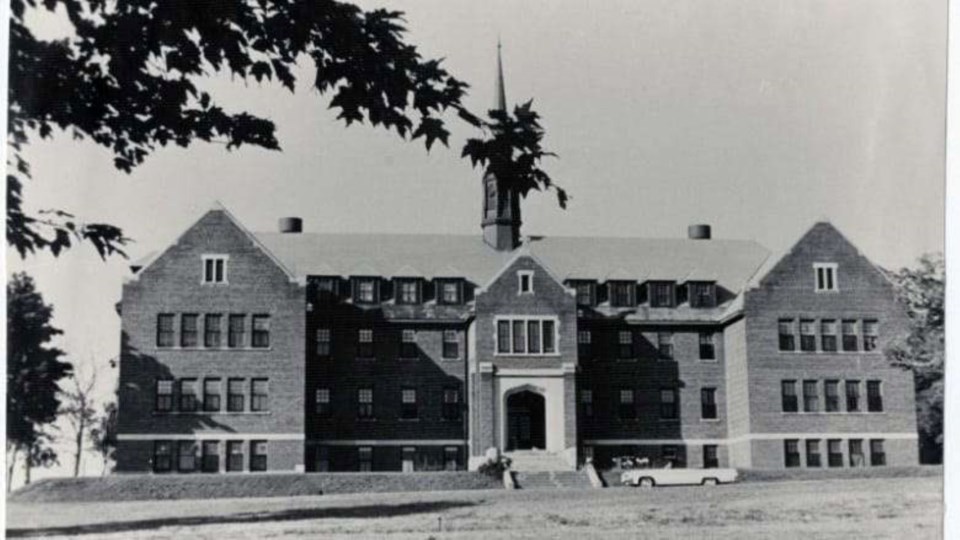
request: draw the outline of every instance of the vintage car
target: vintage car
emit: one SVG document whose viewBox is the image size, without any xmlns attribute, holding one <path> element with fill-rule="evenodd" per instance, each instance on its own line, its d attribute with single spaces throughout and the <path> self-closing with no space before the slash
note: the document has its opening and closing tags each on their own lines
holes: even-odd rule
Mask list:
<svg viewBox="0 0 960 540">
<path fill-rule="evenodd" d="M 621 475 L 621 483 L 627 485 L 649 487 L 668 485 L 716 485 L 722 483 L 731 483 L 736 481 L 738 474 L 736 469 L 697 469 L 675 468 L 641 468 L 624 471 Z"/>
</svg>

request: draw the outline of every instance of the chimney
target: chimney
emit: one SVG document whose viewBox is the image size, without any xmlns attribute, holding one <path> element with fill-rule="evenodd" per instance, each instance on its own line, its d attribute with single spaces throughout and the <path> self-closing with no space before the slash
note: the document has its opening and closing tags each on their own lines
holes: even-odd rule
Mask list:
<svg viewBox="0 0 960 540">
<path fill-rule="evenodd" d="M 298 217 L 283 217 L 278 220 L 278 229 L 280 233 L 291 234 L 302 232 L 302 219 Z"/>
<path fill-rule="evenodd" d="M 707 240 L 711 239 L 711 227 L 707 224 L 693 224 L 688 227 L 688 238 L 692 240 Z"/>
</svg>

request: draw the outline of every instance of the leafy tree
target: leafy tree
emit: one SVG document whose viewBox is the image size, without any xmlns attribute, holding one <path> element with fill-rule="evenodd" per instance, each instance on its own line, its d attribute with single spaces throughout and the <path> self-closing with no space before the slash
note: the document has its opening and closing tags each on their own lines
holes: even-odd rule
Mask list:
<svg viewBox="0 0 960 540">
<path fill-rule="evenodd" d="M 96 418 L 96 422 L 90 432 L 91 441 L 94 449 L 101 457 L 103 466 L 102 473 L 108 472 L 109 463 L 113 458 L 117 443 L 117 405 L 114 400 L 104 405 L 103 410 L 100 415 Z"/>
<path fill-rule="evenodd" d="M 406 40 L 402 12 L 379 9 L 365 11 L 349 3 L 332 0 L 225 0 L 205 3 L 192 0 L 11 0 L 9 113 L 9 142 L 13 151 L 8 183 L 7 238 L 22 256 L 46 248 L 56 255 L 75 241 L 90 241 L 102 257 L 120 252 L 128 239 L 112 224 L 83 223 L 60 209 L 29 216 L 24 210 L 22 188 L 31 170 L 19 152 L 32 136 L 51 137 L 57 127 L 81 139 L 89 139 L 113 152 L 115 167 L 128 173 L 156 149 L 170 144 L 186 147 L 194 141 L 221 142 L 229 149 L 250 145 L 279 150 L 273 122 L 246 112 L 228 112 L 197 86 L 196 79 L 221 71 L 243 80 L 276 81 L 293 92 L 299 84 L 293 70 L 299 57 L 309 57 L 317 71 L 309 86 L 322 94 L 332 94 L 330 105 L 347 125 L 366 122 L 394 131 L 403 138 L 422 139 L 428 151 L 437 140 L 448 145 L 449 133 L 442 114 L 451 107 L 469 124 L 485 130 L 491 145 L 469 144 L 463 154 L 504 171 L 523 195 L 533 186 L 550 187 L 549 177 L 536 167 L 541 129 L 529 104 L 512 116 L 505 111 L 484 121 L 461 105 L 467 85 L 448 74 L 439 60 L 423 58 Z M 27 9 L 64 9 L 74 34 L 61 42 L 38 39 L 23 22 Z M 561 204 L 565 204 L 566 194 L 559 190 Z"/>
<path fill-rule="evenodd" d="M 64 401 L 59 412 L 70 425 L 74 439 L 75 446 L 74 451 L 74 477 L 79 476 L 84 446 L 84 440 L 88 435 L 92 436 L 91 431 L 97 418 L 97 411 L 94 405 L 93 391 L 96 383 L 96 370 L 85 382 L 81 382 L 80 378 L 76 372 L 71 376 L 73 383 L 73 388 L 63 392 Z"/>
<path fill-rule="evenodd" d="M 942 461 L 943 439 L 944 370 L 945 366 L 944 337 L 945 270 L 943 257 L 939 254 L 929 254 L 921 257 L 917 268 L 904 268 L 893 275 L 899 298 L 906 308 L 910 319 L 909 332 L 886 350 L 887 357 L 895 365 L 914 372 L 921 450 L 921 458 L 924 462 L 937 463 Z"/>
<path fill-rule="evenodd" d="M 8 471 L 12 472 L 19 454 L 23 454 L 28 468 L 34 466 L 45 466 L 57 458 L 52 452 L 44 450 L 47 438 L 41 429 L 56 419 L 59 406 L 58 382 L 72 373 L 72 365 L 60 359 L 64 352 L 47 344 L 62 332 L 50 324 L 53 313 L 52 306 L 45 304 L 32 279 L 25 273 L 13 274 L 7 285 L 7 412 L 6 422 Z"/>
</svg>

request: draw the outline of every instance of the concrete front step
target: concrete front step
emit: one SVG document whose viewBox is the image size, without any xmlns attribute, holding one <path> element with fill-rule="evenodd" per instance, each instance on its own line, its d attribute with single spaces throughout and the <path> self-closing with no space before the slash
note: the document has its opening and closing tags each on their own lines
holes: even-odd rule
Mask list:
<svg viewBox="0 0 960 540">
<path fill-rule="evenodd" d="M 569 471 L 571 468 L 561 456 L 543 451 L 513 451 L 503 455 L 511 460 L 511 469 L 515 471 L 532 472 Z"/>
<path fill-rule="evenodd" d="M 592 487 L 588 477 L 583 471 L 571 471 L 528 472 L 518 471 L 514 473 L 514 478 L 518 488 L 531 490 L 542 489 L 588 489 Z"/>
</svg>

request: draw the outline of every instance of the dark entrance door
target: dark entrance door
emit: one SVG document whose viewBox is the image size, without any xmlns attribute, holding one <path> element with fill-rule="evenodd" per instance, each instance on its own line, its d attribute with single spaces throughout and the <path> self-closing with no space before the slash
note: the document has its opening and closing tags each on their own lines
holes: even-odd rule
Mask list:
<svg viewBox="0 0 960 540">
<path fill-rule="evenodd" d="M 545 409 L 545 401 L 543 396 L 530 391 L 524 391 L 508 396 L 507 401 L 507 450 L 542 449 L 546 448 Z"/>
</svg>

